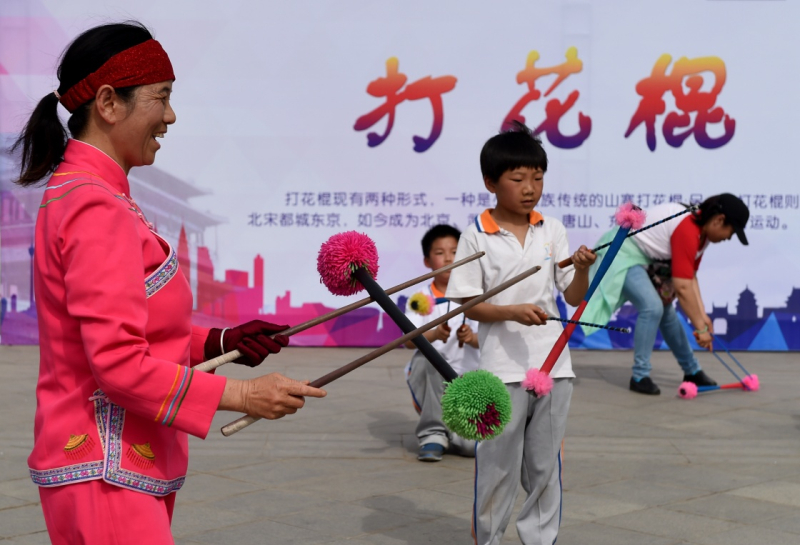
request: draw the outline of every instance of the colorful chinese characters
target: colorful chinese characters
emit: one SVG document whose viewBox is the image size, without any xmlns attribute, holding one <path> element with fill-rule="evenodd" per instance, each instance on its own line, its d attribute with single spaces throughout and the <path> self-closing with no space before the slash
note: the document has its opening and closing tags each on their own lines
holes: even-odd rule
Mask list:
<svg viewBox="0 0 800 545">
<path fill-rule="evenodd" d="M 556 79 L 544 93 L 546 98 L 553 90 L 571 75 L 581 72 L 583 64 L 578 57 L 577 47 L 570 47 L 565 54 L 566 62 L 556 66 L 539 68 L 534 65 L 540 58 L 538 51 L 531 51 L 528 56 L 525 69 L 519 72 L 516 79 L 519 84 L 527 83 L 529 91 L 518 100 L 506 117 L 503 123 L 504 127 L 516 120 L 525 123 L 525 118 L 521 112 L 529 103 L 537 100 L 542 96 L 541 91 L 535 87 L 536 80 L 542 76 L 557 75 Z M 578 111 L 578 123 L 579 129 L 576 134 L 568 136 L 561 133 L 558 126 L 561 118 L 574 106 L 580 95 L 579 90 L 573 90 L 563 103 L 555 98 L 549 100 L 545 106 L 546 119 L 533 130 L 536 134 L 544 132 L 549 142 L 555 146 L 564 149 L 571 149 L 580 146 L 590 135 L 592 123 L 590 117 Z"/>
<path fill-rule="evenodd" d="M 380 145 L 390 134 L 394 123 L 396 107 L 405 100 L 412 100 L 429 99 L 433 110 L 433 125 L 430 135 L 426 138 L 414 136 L 414 151 L 421 153 L 429 149 L 439 137 L 442 131 L 444 117 L 442 95 L 454 89 L 457 79 L 452 76 L 445 76 L 434 78 L 428 76 L 410 84 L 403 89 L 408 77 L 398 71 L 399 60 L 395 57 L 391 57 L 386 62 L 387 77 L 380 77 L 367 85 L 367 93 L 373 96 L 386 99 L 385 103 L 372 111 L 358 118 L 354 126 L 355 131 L 361 131 L 371 127 L 385 116 L 388 116 L 387 126 L 383 136 L 373 132 L 367 134 L 368 146 L 373 147 Z"/>
<path fill-rule="evenodd" d="M 666 103 L 662 97 L 667 90 L 672 92 L 676 106 L 682 113 L 670 112 L 666 115 L 662 129 L 665 140 L 671 147 L 680 147 L 691 134 L 702 148 L 713 149 L 726 145 L 735 133 L 735 120 L 725 113 L 722 107 L 715 107 L 716 99 L 726 81 L 726 70 L 724 62 L 719 57 L 700 57 L 692 59 L 683 56 L 673 65 L 671 73 L 667 75 L 667 69 L 672 60 L 670 54 L 663 54 L 655 63 L 650 76 L 637 82 L 636 91 L 642 98 L 625 134 L 626 139 L 641 123 L 646 126 L 646 140 L 649 150 L 654 151 L 656 147 L 655 125 L 656 117 L 666 111 Z M 708 136 L 706 125 L 723 122 L 724 134 L 715 138 Z M 710 91 L 703 91 L 703 72 L 711 72 L 714 76 L 714 84 Z M 691 113 L 696 115 L 692 126 Z M 676 129 L 687 129 L 680 132 Z"/>
</svg>

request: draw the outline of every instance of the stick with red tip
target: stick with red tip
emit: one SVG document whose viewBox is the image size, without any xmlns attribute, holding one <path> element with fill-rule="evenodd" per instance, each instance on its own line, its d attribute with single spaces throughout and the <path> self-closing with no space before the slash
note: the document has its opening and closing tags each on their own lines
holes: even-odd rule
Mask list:
<svg viewBox="0 0 800 545">
<path fill-rule="evenodd" d="M 634 236 L 644 231 L 671 220 L 687 213 L 694 212 L 699 208 L 695 205 L 693 205 L 680 212 L 641 228 L 637 228 L 625 236 L 629 237 Z M 622 208 L 628 205 L 633 208 L 639 208 L 631 203 L 625 203 L 620 208 L 615 215 L 616 224 L 621 225 L 620 219 L 620 214 L 624 215 L 630 213 L 630 210 L 622 210 Z M 559 268 L 564 268 L 572 264 L 572 258 L 570 257 L 558 263 Z M 599 246 L 590 251 L 594 253 L 605 248 L 610 246 L 613 242 L 613 241 Z"/>
<path fill-rule="evenodd" d="M 631 229 L 639 229 L 645 222 L 645 212 L 631 203 L 626 203 L 620 207 L 615 217 L 619 225 L 619 229 L 602 259 L 595 275 L 582 301 L 571 318 L 572 321 L 578 321 L 586 307 L 589 300 L 599 285 L 628 235 Z M 541 397 L 549 393 L 553 384 L 549 374 L 566 346 L 576 327 L 576 323 L 569 323 L 564 329 L 542 365 L 541 369 L 533 368 L 528 370 L 525 379 L 522 383 L 523 387 Z"/>
</svg>

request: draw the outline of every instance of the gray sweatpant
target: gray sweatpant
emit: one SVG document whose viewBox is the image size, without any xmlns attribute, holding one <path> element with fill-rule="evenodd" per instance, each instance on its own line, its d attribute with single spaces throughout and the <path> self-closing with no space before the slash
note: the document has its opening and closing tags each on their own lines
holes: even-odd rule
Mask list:
<svg viewBox="0 0 800 545">
<path fill-rule="evenodd" d="M 473 529 L 477 545 L 500 545 L 512 513 L 520 481 L 527 496 L 516 522 L 521 542 L 526 545 L 552 545 L 557 538 L 561 516 L 561 448 L 573 388 L 572 379 L 554 379 L 554 387 L 549 395 L 539 398 L 528 392 L 517 383 L 505 384 L 511 396 L 512 408 L 511 420 L 499 437 L 479 443 L 477 448 L 475 478 L 475 499 L 473 515 Z"/>
<path fill-rule="evenodd" d="M 441 401 L 444 390 L 444 381 L 442 377 L 420 352 L 416 351 L 409 365 L 407 381 L 416 408 L 420 416 L 416 431 L 420 446 L 431 443 L 438 443 L 453 453 L 469 457 L 474 456 L 475 442 L 467 440 L 449 431 L 442 421 L 442 412 Z"/>
</svg>

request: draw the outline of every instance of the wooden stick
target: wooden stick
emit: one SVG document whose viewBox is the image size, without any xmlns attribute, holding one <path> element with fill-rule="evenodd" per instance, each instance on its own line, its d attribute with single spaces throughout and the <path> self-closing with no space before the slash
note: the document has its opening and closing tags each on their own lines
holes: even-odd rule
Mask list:
<svg viewBox="0 0 800 545">
<path fill-rule="evenodd" d="M 466 324 L 466 316 L 464 316 L 462 321 L 462 325 L 459 328 L 459 330 L 465 326 Z M 458 347 L 461 348 L 463 348 L 464 344 L 463 340 L 458 342 Z"/>
<path fill-rule="evenodd" d="M 696 205 L 692 205 L 685 210 L 658 221 L 634 231 L 628 233 L 627 237 L 630 237 L 663 223 L 687 213 L 696 211 L 700 208 Z M 558 263 L 558 267 L 562 269 L 572 264 L 572 257 L 565 259 Z M 591 250 L 592 254 L 611 245 L 613 241 L 599 246 Z"/>
<path fill-rule="evenodd" d="M 375 300 L 368 297 L 321 316 L 312 319 L 302 324 L 292 327 L 277 334 L 290 336 L 298 333 L 371 303 Z M 486 253 L 481 251 L 461 260 L 398 285 L 386 290 L 387 295 L 393 294 L 443 273 L 480 258 Z M 237 349 L 199 364 L 193 368 L 196 370 L 207 372 L 237 359 L 242 355 Z"/>
<path fill-rule="evenodd" d="M 312 387 L 321 387 L 343 376 L 429 330 L 470 309 L 539 271 L 542 267 L 536 266 L 472 299 L 455 309 L 424 325 L 340 368 L 333 371 L 310 383 Z M 253 417 L 248 415 L 240 418 L 228 424 L 221 429 L 222 434 L 227 437 L 241 430 L 260 419 L 260 417 Z"/>
</svg>

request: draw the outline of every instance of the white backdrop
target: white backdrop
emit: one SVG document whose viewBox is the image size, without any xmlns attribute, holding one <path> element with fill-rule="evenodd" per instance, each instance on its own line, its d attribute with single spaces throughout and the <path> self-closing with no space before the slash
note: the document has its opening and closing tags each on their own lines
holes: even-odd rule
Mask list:
<svg viewBox="0 0 800 545">
<path fill-rule="evenodd" d="M 709 249 L 699 275 L 706 304 L 733 305 L 745 286 L 755 293 L 759 306 L 781 307 L 798 281 L 800 258 L 795 251 L 800 225 L 793 157 L 797 156 L 799 112 L 793 95 L 800 86 L 800 8 L 796 2 L 697 0 L 647 1 L 513 1 L 489 4 L 475 1 L 334 2 L 180 1 L 98 2 L 85 0 L 17 2 L 4 0 L 0 14 L 7 22 L 17 16 L 44 27 L 48 40 L 32 32 L 28 63 L 53 66 L 64 45 L 84 28 L 106 21 L 135 18 L 151 27 L 170 55 L 177 75 L 172 102 L 179 121 L 170 129 L 156 160 L 158 167 L 213 193 L 193 200 L 192 205 L 228 219 L 205 239 L 215 253 L 216 269 L 247 269 L 256 253 L 265 257 L 265 307 L 288 289 L 294 301 L 341 305 L 319 282 L 314 263 L 319 245 L 333 233 L 350 228 L 366 232 L 376 241 L 381 257 L 380 282 L 388 287 L 424 270 L 419 243 L 426 220 L 447 219 L 462 229 L 485 197 L 477 159 L 483 142 L 497 132 L 505 116 L 529 88 L 516 80 L 531 50 L 539 52 L 538 68 L 563 64 L 568 48 L 575 47 L 583 69 L 563 80 L 549 96 L 530 103 L 523 112 L 532 127 L 544 120 L 546 102 L 579 91 L 580 96 L 558 125 L 565 136 L 578 132 L 578 111 L 591 118 L 591 134 L 575 149 L 560 149 L 544 139 L 551 165 L 544 181 L 555 204 L 540 211 L 576 225 L 569 229 L 572 246 L 592 244 L 606 228 L 618 197 L 628 194 L 646 206 L 658 195 L 707 196 L 725 191 L 742 195 L 751 205 L 750 247 L 743 247 L 734 240 Z M 705 149 L 691 136 L 679 148 L 669 145 L 661 132 L 666 113 L 656 117 L 656 150 L 647 148 L 644 124 L 624 136 L 640 102 L 636 89 L 663 53 L 673 57 L 667 73 L 679 58 L 717 57 L 728 74 L 715 105 L 736 121 L 732 139 L 717 149 Z M 428 137 L 434 120 L 430 100 L 405 101 L 396 106 L 394 127 L 382 145 L 368 147 L 366 132 L 384 133 L 386 117 L 366 131 L 353 130 L 357 119 L 385 102 L 367 93 L 367 84 L 386 75 L 386 61 L 394 56 L 410 84 L 425 77 L 456 77 L 455 89 L 444 93 L 442 134 L 426 152 L 414 152 L 412 136 Z M 40 70 L 17 82 L 33 102 L 55 87 L 55 77 Z M 20 120 L 27 104 L 6 100 L 3 106 L 14 113 L 4 119 Z M 666 112 L 680 112 L 670 91 L 665 92 Z M 536 88 L 546 91 L 556 76 L 540 77 Z M 714 73 L 704 71 L 703 91 L 713 87 Z M 712 138 L 725 133 L 720 122 L 707 127 Z M 602 207 L 582 207 L 583 194 L 590 205 L 601 195 Z M 14 55 L 5 41 L 0 59 Z M 303 193 L 312 194 L 314 204 L 303 205 Z M 476 200 L 473 206 L 463 206 L 462 195 Z M 293 226 L 280 226 L 286 215 L 291 215 Z M 374 192 L 380 204 L 365 204 Z M 400 213 L 402 226 L 389 226 Z M 379 226 L 382 213 L 388 225 Z"/>
</svg>

